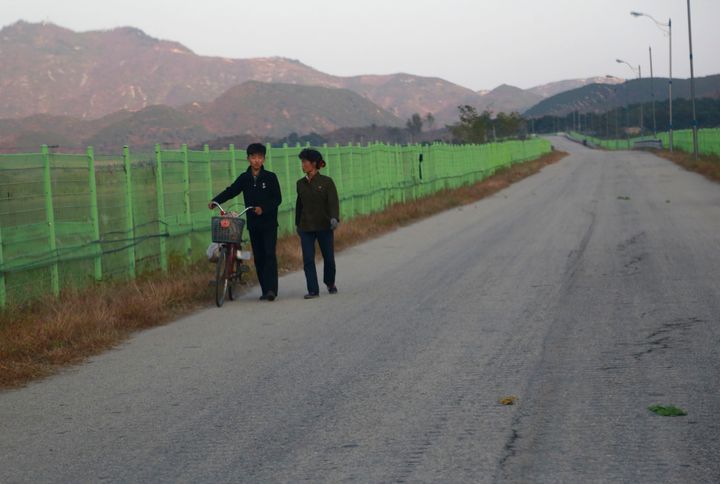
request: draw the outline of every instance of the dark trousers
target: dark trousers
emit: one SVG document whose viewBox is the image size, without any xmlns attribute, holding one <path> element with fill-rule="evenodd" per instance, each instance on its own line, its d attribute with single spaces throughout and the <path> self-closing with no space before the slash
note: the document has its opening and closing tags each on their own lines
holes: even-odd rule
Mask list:
<svg viewBox="0 0 720 484">
<path fill-rule="evenodd" d="M 332 229 L 324 231 L 315 231 L 309 232 L 299 231 L 303 257 L 304 271 L 306 279 L 308 292 L 314 294 L 319 294 L 319 287 L 315 262 L 315 241 L 317 240 L 319 246 L 323 257 L 324 267 L 323 281 L 327 286 L 331 287 L 335 285 L 336 268 L 334 257 L 334 237 Z"/>
<path fill-rule="evenodd" d="M 278 273 L 276 252 L 277 238 L 277 227 L 273 227 L 269 229 L 263 229 L 249 230 L 255 266 L 258 280 L 262 290 L 262 294 L 266 295 L 269 291 L 273 291 L 277 296 L 278 292 Z"/>
</svg>

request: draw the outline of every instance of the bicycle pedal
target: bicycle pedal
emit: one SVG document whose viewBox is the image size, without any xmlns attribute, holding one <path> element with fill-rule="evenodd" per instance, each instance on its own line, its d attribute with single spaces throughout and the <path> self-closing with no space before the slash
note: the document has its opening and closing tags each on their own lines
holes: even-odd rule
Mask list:
<svg viewBox="0 0 720 484">
<path fill-rule="evenodd" d="M 241 264 L 238 266 L 239 272 L 244 273 L 246 273 L 250 271 L 250 267 L 248 265 L 244 264 Z"/>
</svg>

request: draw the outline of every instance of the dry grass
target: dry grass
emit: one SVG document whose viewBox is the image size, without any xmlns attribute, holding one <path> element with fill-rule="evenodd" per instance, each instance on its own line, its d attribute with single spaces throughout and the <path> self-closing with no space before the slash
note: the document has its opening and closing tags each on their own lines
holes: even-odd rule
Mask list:
<svg viewBox="0 0 720 484">
<path fill-rule="evenodd" d="M 24 307 L 16 307 L 0 313 L 0 388 L 16 387 L 32 380 L 53 374 L 64 366 L 75 363 L 117 345 L 135 331 L 165 323 L 179 316 L 210 305 L 213 301 L 212 288 L 207 285 L 212 276 L 212 269 L 205 261 L 188 267 L 175 266 L 166 274 L 156 273 L 146 275 L 132 282 L 100 284 L 91 288 L 64 291 L 59 299 L 52 299 Z M 477 201 L 539 171 L 545 166 L 563 158 L 567 153 L 555 151 L 543 157 L 502 170 L 482 182 L 452 190 L 446 190 L 420 200 L 393 205 L 383 212 L 357 217 L 341 225 L 336 234 L 336 249 L 341 250 L 444 210 Z M 301 251 L 295 236 L 278 240 L 278 261 L 281 274 L 296 270 L 302 266 Z"/>
<path fill-rule="evenodd" d="M 657 155 L 674 162 L 687 170 L 696 172 L 701 174 L 707 178 L 720 183 L 720 156 L 714 155 L 700 155 L 696 161 L 691 153 L 677 150 L 671 152 L 668 150 L 661 151 L 652 151 Z"/>
</svg>

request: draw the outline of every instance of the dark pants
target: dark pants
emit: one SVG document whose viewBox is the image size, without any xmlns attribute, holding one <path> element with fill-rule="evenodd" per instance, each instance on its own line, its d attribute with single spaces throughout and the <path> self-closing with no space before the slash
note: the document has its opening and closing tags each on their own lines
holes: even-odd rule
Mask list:
<svg viewBox="0 0 720 484">
<path fill-rule="evenodd" d="M 324 265 L 324 269 L 323 282 L 329 287 L 335 286 L 336 267 L 334 257 L 334 236 L 332 230 L 307 232 L 299 231 L 303 256 L 304 269 L 307 285 L 308 292 L 312 294 L 319 294 L 319 287 L 315 262 L 315 241 L 317 240 L 319 246 L 323 257 Z"/>
<path fill-rule="evenodd" d="M 278 295 L 278 273 L 276 252 L 277 238 L 277 226 L 269 229 L 263 229 L 249 230 L 255 265 L 258 280 L 262 290 L 262 294 L 265 295 L 270 291 Z"/>
</svg>

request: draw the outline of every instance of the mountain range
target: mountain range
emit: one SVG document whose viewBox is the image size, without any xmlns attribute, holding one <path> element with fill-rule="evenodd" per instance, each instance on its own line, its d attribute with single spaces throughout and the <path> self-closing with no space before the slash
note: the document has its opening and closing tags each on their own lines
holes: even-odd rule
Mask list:
<svg viewBox="0 0 720 484">
<path fill-rule="evenodd" d="M 525 112 L 526 116 L 535 117 L 549 115 L 562 116 L 575 111 L 583 113 L 590 112 L 598 113 L 629 104 L 648 103 L 652 101 L 654 92 L 656 101 L 667 100 L 668 96 L 668 78 L 658 78 L 652 79 L 645 78 L 631 80 L 618 85 L 608 84 L 589 84 L 569 91 L 565 91 L 540 101 Z M 697 98 L 720 98 L 720 74 L 695 78 L 695 89 Z M 673 78 L 673 99 L 690 99 L 690 81 L 686 79 Z"/>
<path fill-rule="evenodd" d="M 132 26 L 101 31 L 76 32 L 53 24 L 18 22 L 0 29 L 0 149 L 30 149 L 42 143 L 79 147 L 89 143 L 100 149 L 114 149 L 125 144 L 147 148 L 155 142 L 188 143 L 228 136 L 282 137 L 294 132 L 301 134 L 343 132 L 341 128 L 384 126 L 390 129 L 401 128 L 412 114 L 433 114 L 436 129 L 457 121 L 457 106 L 466 104 L 492 112 L 531 111 L 538 106 L 555 106 L 555 97 L 582 89 L 601 89 L 593 86 L 614 86 L 624 81 L 613 77 L 566 80 L 526 89 L 503 85 L 488 91 L 475 91 L 442 79 L 401 73 L 388 75 L 332 76 L 292 59 L 280 58 L 233 59 L 198 55 L 178 42 L 155 39 Z"/>
</svg>

